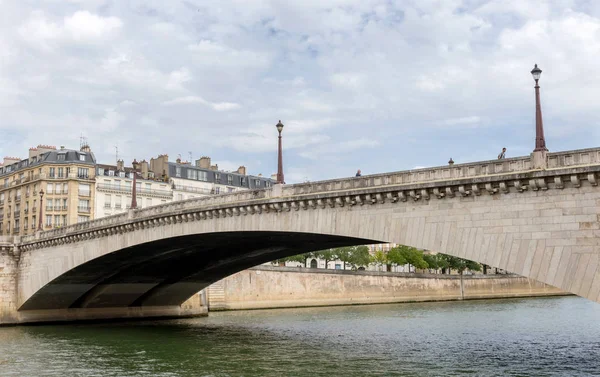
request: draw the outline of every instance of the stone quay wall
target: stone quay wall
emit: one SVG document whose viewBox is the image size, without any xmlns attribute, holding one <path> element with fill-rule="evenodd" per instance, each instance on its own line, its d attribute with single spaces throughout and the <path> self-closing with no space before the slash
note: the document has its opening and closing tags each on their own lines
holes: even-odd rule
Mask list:
<svg viewBox="0 0 600 377">
<path fill-rule="evenodd" d="M 462 275 L 420 274 L 333 270 L 285 267 L 258 266 L 230 276 L 214 284 L 208 288 L 209 311 L 300 307 L 413 302 L 526 297 L 566 295 L 570 294 L 548 285 L 517 275 Z"/>
</svg>

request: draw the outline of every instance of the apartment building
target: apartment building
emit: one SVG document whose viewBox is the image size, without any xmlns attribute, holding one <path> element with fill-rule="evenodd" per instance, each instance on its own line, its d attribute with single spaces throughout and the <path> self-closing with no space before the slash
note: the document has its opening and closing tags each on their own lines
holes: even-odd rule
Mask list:
<svg viewBox="0 0 600 377">
<path fill-rule="evenodd" d="M 33 233 L 39 227 L 40 219 L 44 230 L 90 220 L 94 217 L 95 181 L 95 157 L 88 145 L 82 145 L 80 150 L 67 149 L 44 145 L 39 145 L 35 148 L 30 148 L 28 158 L 24 159 L 9 157 L 5 157 L 0 167 L 0 235 L 25 235 Z"/>
<path fill-rule="evenodd" d="M 195 161 L 194 166 L 189 162 L 183 162 L 179 158 L 174 162 L 169 162 L 168 155 L 160 155 L 156 158 L 152 158 L 146 169 L 142 161 L 142 174 L 146 171 L 147 177 L 156 177 L 169 183 L 173 192 L 173 200 L 183 200 L 198 197 L 228 193 L 243 190 L 268 188 L 274 184 L 274 180 L 260 176 L 246 175 L 246 167 L 240 166 L 237 171 L 231 172 L 219 170 L 218 165 L 211 165 L 211 157 L 203 157 Z"/>
<path fill-rule="evenodd" d="M 97 218 L 109 216 L 125 212 L 131 207 L 134 171 L 132 167 L 125 167 L 123 161 L 119 160 L 116 165 L 110 165 L 98 164 L 96 167 L 96 204 L 95 213 Z M 147 173 L 144 179 L 139 173 L 136 182 L 136 200 L 138 208 L 145 208 L 155 205 L 167 203 L 173 201 L 173 192 L 170 187 L 169 183 L 153 178 L 149 178 Z M 142 161 L 141 165 L 145 166 L 147 172 L 147 162 Z"/>
</svg>

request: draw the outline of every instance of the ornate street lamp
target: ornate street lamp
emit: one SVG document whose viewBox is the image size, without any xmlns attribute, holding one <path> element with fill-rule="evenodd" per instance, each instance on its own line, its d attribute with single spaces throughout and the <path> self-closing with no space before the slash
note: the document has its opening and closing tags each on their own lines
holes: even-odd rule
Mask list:
<svg viewBox="0 0 600 377">
<path fill-rule="evenodd" d="M 538 82 L 541 76 L 542 70 L 535 63 L 535 66 L 531 73 L 535 82 L 536 109 L 536 143 L 535 147 L 534 152 L 539 151 L 549 151 L 546 147 L 544 135 L 542 115 L 541 108 L 539 87 Z"/>
<path fill-rule="evenodd" d="M 137 170 L 139 166 L 139 164 L 136 159 L 132 162 L 133 172 L 133 181 L 132 194 L 131 209 L 136 209 L 137 207 L 137 201 L 136 197 L 137 185 L 136 179 L 137 175 Z"/>
<path fill-rule="evenodd" d="M 42 225 L 42 218 L 43 200 L 44 193 L 43 189 L 41 189 L 39 194 L 40 196 L 40 207 L 38 225 L 38 231 L 42 231 L 43 230 Z"/>
<path fill-rule="evenodd" d="M 284 127 L 280 119 L 276 126 L 277 130 L 279 134 L 278 139 L 278 161 L 277 182 L 275 183 L 281 184 L 285 184 L 284 177 L 283 169 L 282 156 L 282 138 L 281 133 Z"/>
</svg>

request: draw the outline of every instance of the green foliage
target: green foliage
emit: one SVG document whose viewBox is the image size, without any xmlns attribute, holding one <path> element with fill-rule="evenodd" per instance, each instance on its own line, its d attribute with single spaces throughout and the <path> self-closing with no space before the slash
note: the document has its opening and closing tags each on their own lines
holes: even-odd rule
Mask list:
<svg viewBox="0 0 600 377">
<path fill-rule="evenodd" d="M 472 271 L 481 271 L 481 264 L 468 260 L 457 257 L 452 256 L 443 254 L 437 254 L 447 262 L 448 268 L 458 271 L 462 275 L 465 270 L 468 269 Z"/>
<path fill-rule="evenodd" d="M 388 253 L 387 254 L 387 262 L 393 265 L 395 265 L 399 266 L 404 265 L 408 263 L 404 253 L 403 253 L 399 247 L 395 247 L 391 249 L 390 249 Z"/>
<path fill-rule="evenodd" d="M 438 258 L 436 258 L 436 255 L 426 254 L 428 255 L 423 255 L 423 257 L 424 261 L 428 264 L 428 268 L 435 269 L 437 270 L 439 267 L 438 262 Z"/>
<path fill-rule="evenodd" d="M 383 251 L 379 250 L 375 252 L 371 259 L 373 263 L 374 263 L 379 266 L 386 264 L 387 264 L 387 255 Z"/>
<path fill-rule="evenodd" d="M 352 267 L 354 269 L 363 266 L 365 267 L 368 266 L 371 260 L 369 249 L 367 246 L 356 246 L 352 248 L 350 255 L 350 259 L 348 262 Z"/>
</svg>

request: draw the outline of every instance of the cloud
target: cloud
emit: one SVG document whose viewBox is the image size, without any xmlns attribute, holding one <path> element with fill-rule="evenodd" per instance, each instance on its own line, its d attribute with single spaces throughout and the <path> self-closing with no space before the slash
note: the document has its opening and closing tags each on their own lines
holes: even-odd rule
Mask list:
<svg viewBox="0 0 600 377">
<path fill-rule="evenodd" d="M 201 97 L 195 96 L 185 96 L 176 98 L 163 102 L 164 105 L 169 106 L 178 105 L 201 104 L 212 108 L 217 111 L 226 111 L 238 109 L 240 105 L 236 103 L 226 102 L 219 102 L 215 103 L 207 101 Z"/>
<path fill-rule="evenodd" d="M 228 161 L 260 168 L 265 175 L 277 169 L 277 120 L 283 120 L 284 168 L 288 182 L 353 175 L 358 167 L 371 173 L 445 164 L 450 156 L 456 161 L 487 159 L 504 145 L 513 153 L 527 154 L 534 148 L 534 89 L 530 71 L 536 62 L 544 72 L 540 82 L 547 144 L 552 151 L 596 146 L 599 142 L 597 100 L 600 89 L 600 5 L 584 0 L 526 2 L 517 0 L 439 1 L 342 0 L 289 2 L 221 0 L 218 7 L 209 2 L 190 2 L 78 0 L 2 1 L 0 32 L 0 129 L 4 130 L 0 154 L 25 156 L 28 147 L 40 143 L 77 147 L 80 134 L 86 135 L 100 161 L 113 161 L 115 143 L 126 160 L 149 158 L 160 153 L 210 155 L 214 163 Z"/>
</svg>

